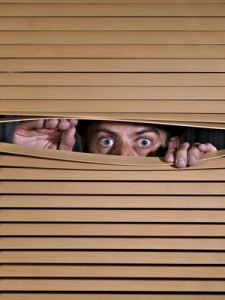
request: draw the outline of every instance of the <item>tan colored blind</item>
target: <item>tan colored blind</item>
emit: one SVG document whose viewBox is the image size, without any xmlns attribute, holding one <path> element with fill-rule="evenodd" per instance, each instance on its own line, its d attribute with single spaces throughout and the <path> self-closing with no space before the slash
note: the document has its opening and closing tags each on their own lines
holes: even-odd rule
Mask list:
<svg viewBox="0 0 225 300">
<path fill-rule="evenodd" d="M 38 149 L 1 143 L 1 195 L 0 256 L 1 266 L 0 299 L 7 300 L 65 299 L 92 300 L 131 300 L 135 299 L 174 300 L 222 300 L 225 296 L 225 224 L 225 164 L 223 150 L 205 156 L 198 166 L 180 170 L 166 164 L 160 158 L 102 157 L 88 154 Z M 122 0 L 69 0 L 65 1 L 53 0 L 0 0 L 0 115 L 16 116 L 67 117 L 124 120 L 225 129 L 225 0 L 200 0 L 196 1 L 186 0 Z"/>
</svg>

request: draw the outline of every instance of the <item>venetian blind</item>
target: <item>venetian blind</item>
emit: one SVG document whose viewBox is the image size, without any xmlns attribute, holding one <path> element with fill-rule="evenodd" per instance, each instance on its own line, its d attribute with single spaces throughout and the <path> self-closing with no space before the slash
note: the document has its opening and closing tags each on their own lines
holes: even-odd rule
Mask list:
<svg viewBox="0 0 225 300">
<path fill-rule="evenodd" d="M 39 149 L 1 143 L 1 233 L 1 300 L 54 299 L 155 300 L 224 299 L 225 289 L 225 224 L 225 172 L 224 151 L 206 155 L 197 167 L 180 170 L 166 164 L 159 158 L 100 157 L 96 155 Z M 24 117 L 70 117 L 148 122 L 225 129 L 225 1 L 199 0 L 124 1 L 108 0 L 57 0 L 0 0 L 0 73 L 1 115 Z"/>
</svg>

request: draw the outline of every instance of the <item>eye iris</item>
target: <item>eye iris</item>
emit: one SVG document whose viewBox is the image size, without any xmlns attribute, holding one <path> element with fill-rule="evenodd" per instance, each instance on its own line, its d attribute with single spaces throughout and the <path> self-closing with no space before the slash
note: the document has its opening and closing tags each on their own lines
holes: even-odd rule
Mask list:
<svg viewBox="0 0 225 300">
<path fill-rule="evenodd" d="M 110 145 L 111 144 L 111 140 L 107 138 L 103 140 L 104 144 L 106 145 Z"/>
<path fill-rule="evenodd" d="M 110 147 L 114 144 L 113 143 L 112 139 L 108 138 L 102 138 L 100 141 L 100 142 L 103 146 Z"/>
<path fill-rule="evenodd" d="M 150 143 L 148 139 L 141 139 L 140 141 L 140 145 L 143 147 L 147 147 L 149 144 Z"/>
</svg>

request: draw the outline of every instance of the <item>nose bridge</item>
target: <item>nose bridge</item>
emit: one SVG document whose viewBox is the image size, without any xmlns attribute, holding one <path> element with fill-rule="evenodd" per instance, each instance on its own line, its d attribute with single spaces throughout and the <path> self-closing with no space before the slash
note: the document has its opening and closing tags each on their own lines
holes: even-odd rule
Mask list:
<svg viewBox="0 0 225 300">
<path fill-rule="evenodd" d="M 136 156 L 136 153 L 132 146 L 132 145 L 133 144 L 128 141 L 123 140 L 120 145 L 118 151 L 119 151 L 119 155 L 124 156 Z"/>
</svg>

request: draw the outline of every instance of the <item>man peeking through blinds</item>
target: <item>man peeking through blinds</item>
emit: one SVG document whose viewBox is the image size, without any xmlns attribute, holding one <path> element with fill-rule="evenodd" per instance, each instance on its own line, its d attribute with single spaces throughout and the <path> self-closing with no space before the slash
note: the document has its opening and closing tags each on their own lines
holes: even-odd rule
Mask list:
<svg viewBox="0 0 225 300">
<path fill-rule="evenodd" d="M 110 155 L 135 156 L 165 156 L 165 162 L 174 164 L 179 168 L 196 165 L 201 157 L 202 153 L 205 153 L 218 150 L 212 144 L 208 143 L 194 143 L 191 147 L 188 142 L 180 143 L 180 136 L 181 132 L 180 127 L 155 125 L 147 123 L 137 123 L 110 121 L 80 121 L 73 119 L 39 119 L 41 120 L 25 121 L 21 122 L 16 125 L 13 136 L 13 143 L 43 148 L 65 150 L 70 151 L 74 150 L 77 137 L 76 130 L 78 130 L 81 141 L 83 152 Z"/>
</svg>

